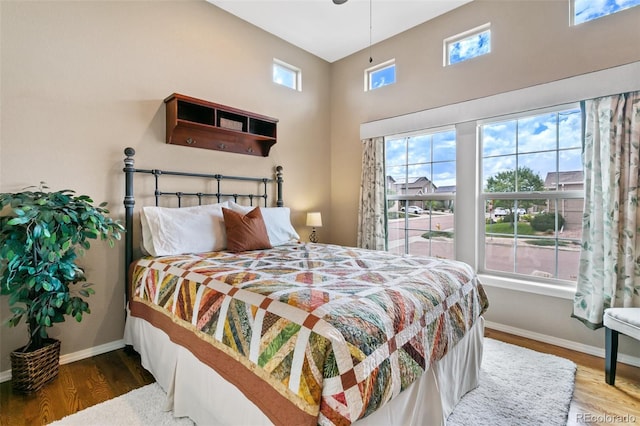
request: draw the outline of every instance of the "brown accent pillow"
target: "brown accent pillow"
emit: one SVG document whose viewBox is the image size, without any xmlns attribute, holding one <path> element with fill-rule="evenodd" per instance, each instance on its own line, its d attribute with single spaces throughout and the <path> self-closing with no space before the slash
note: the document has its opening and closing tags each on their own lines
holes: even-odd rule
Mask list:
<svg viewBox="0 0 640 426">
<path fill-rule="evenodd" d="M 227 250 L 233 252 L 237 252 L 272 248 L 261 212 L 258 206 L 245 215 L 223 207 L 222 209 L 226 231 L 227 241 Z"/>
</svg>

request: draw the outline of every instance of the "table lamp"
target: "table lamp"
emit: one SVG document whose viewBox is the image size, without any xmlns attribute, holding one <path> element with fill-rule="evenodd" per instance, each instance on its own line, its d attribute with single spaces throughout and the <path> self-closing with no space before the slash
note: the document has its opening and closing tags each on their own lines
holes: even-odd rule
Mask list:
<svg viewBox="0 0 640 426">
<path fill-rule="evenodd" d="M 312 227 L 312 231 L 309 237 L 309 240 L 314 243 L 318 242 L 316 231 L 315 227 L 321 227 L 322 223 L 321 212 L 307 212 L 306 226 Z"/>
</svg>

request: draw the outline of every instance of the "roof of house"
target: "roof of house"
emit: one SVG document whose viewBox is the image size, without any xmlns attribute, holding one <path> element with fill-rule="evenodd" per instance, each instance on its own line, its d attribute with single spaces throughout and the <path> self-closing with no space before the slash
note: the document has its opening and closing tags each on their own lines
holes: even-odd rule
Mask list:
<svg viewBox="0 0 640 426">
<path fill-rule="evenodd" d="M 447 186 L 443 186 L 436 188 L 435 192 L 440 193 L 455 193 L 456 191 L 456 185 L 451 185 Z"/>
<path fill-rule="evenodd" d="M 414 184 L 419 182 L 422 181 L 430 182 L 429 179 L 423 176 L 418 176 L 420 177 L 411 177 L 394 179 L 395 184 Z"/>
<path fill-rule="evenodd" d="M 576 171 L 550 172 L 547 175 L 544 184 L 545 188 L 556 188 L 557 184 L 563 185 L 570 184 L 583 184 L 584 174 L 582 170 L 578 170 Z"/>
</svg>

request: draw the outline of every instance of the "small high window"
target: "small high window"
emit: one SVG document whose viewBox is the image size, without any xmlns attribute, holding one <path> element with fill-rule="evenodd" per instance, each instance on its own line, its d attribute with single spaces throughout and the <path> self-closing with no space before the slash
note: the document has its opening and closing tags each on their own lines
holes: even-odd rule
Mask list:
<svg viewBox="0 0 640 426">
<path fill-rule="evenodd" d="M 640 5 L 640 0 L 606 0 L 602 1 L 584 0 L 571 0 L 570 3 L 572 9 L 571 14 L 574 25 L 580 24 L 589 21 Z"/>
<path fill-rule="evenodd" d="M 365 91 L 372 90 L 384 86 L 396 83 L 396 72 L 395 59 L 393 59 L 369 68 L 365 70 Z"/>
<path fill-rule="evenodd" d="M 301 69 L 274 58 L 273 63 L 273 82 L 290 88 L 301 92 Z"/>
<path fill-rule="evenodd" d="M 490 22 L 483 25 L 448 38 L 444 40 L 444 66 L 450 65 L 489 53 L 491 50 L 491 39 Z"/>
</svg>

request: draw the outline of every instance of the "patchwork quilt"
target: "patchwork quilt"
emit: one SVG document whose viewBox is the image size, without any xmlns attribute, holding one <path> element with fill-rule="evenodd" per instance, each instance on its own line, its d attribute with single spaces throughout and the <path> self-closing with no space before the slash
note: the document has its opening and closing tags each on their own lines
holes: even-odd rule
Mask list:
<svg viewBox="0 0 640 426">
<path fill-rule="evenodd" d="M 486 295 L 471 267 L 461 262 L 416 256 L 401 256 L 385 252 L 332 245 L 292 243 L 270 249 L 238 253 L 218 252 L 140 259 L 132 267 L 131 314 L 143 318 L 166 331 L 172 340 L 190 349 L 197 357 L 235 385 L 276 424 L 297 424 L 347 425 L 370 414 L 404 390 L 459 341 L 488 307 Z"/>
</svg>

